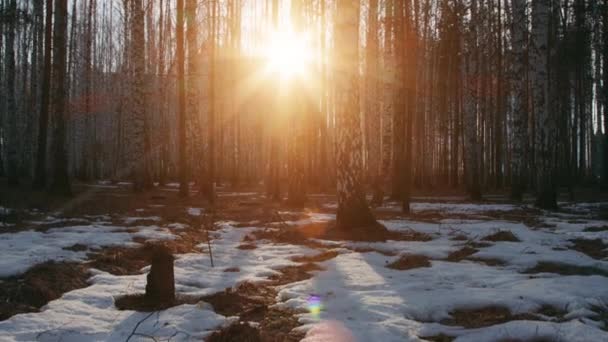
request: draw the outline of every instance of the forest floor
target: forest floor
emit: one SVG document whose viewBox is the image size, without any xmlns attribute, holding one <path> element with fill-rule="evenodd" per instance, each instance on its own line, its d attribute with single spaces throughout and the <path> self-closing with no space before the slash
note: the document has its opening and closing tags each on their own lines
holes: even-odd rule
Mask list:
<svg viewBox="0 0 608 342">
<path fill-rule="evenodd" d="M 218 202 L 212 209 L 196 196 L 180 200 L 175 183 L 141 194 L 131 194 L 128 183 L 77 184 L 74 198 L 67 200 L 0 185 L 0 341 L 192 341 L 547 341 L 608 341 L 608 202 L 591 192 L 578 202 L 560 202 L 560 212 L 543 212 L 528 205 L 510 204 L 501 195 L 487 196 L 486 202 L 468 203 L 457 192 L 448 195 L 420 194 L 414 198 L 412 215 L 401 215 L 398 203 L 388 202 L 374 212 L 391 233 L 389 240 L 377 242 L 335 240 L 324 234 L 335 218 L 336 202 L 332 195 L 312 194 L 305 209 L 296 209 L 267 201 L 256 189 L 238 192 L 220 188 Z M 167 245 L 175 255 L 176 302 L 160 309 L 138 305 L 125 296 L 144 293 L 149 262 L 145 246 L 150 243 Z"/>
</svg>

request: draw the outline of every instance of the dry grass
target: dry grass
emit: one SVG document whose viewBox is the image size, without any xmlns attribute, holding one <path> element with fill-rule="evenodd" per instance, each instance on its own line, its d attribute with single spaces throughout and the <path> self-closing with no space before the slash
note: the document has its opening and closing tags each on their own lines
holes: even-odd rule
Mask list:
<svg viewBox="0 0 608 342">
<path fill-rule="evenodd" d="M 321 262 L 329 260 L 334 258 L 338 256 L 338 252 L 334 251 L 325 251 L 321 253 L 313 256 L 296 256 L 291 258 L 292 261 L 299 262 Z"/>
<path fill-rule="evenodd" d="M 420 336 L 420 338 L 427 341 L 436 342 L 451 342 L 455 340 L 455 337 L 443 334 L 438 334 L 440 335 L 428 336 Z"/>
<path fill-rule="evenodd" d="M 276 291 L 268 285 L 256 284 L 245 282 L 235 289 L 229 289 L 203 298 L 204 301 L 210 303 L 216 312 L 226 316 L 239 316 L 239 322 L 218 331 L 210 336 L 206 341 L 238 341 L 265 342 L 284 341 L 291 342 L 299 341 L 303 336 L 299 333 L 291 332 L 294 328 L 300 325 L 295 315 L 297 312 L 287 309 L 279 309 L 270 306 L 275 303 Z M 259 322 L 259 327 L 254 328 L 245 322 Z"/>
<path fill-rule="evenodd" d="M 579 266 L 561 263 L 547 262 L 540 262 L 533 267 L 523 272 L 524 273 L 534 274 L 537 273 L 553 273 L 563 275 L 579 275 L 583 276 L 598 275 L 608 277 L 608 271 L 603 270 L 599 268 L 586 266 Z"/>
<path fill-rule="evenodd" d="M 604 225 L 602 226 L 598 226 L 588 227 L 583 230 L 585 232 L 599 232 L 608 231 L 608 225 Z"/>
<path fill-rule="evenodd" d="M 573 244 L 572 249 L 576 250 L 589 256 L 595 259 L 599 259 L 600 260 L 608 257 L 608 245 L 604 243 L 602 239 L 584 239 L 581 238 L 577 239 L 570 240 Z"/>
<path fill-rule="evenodd" d="M 142 312 L 148 312 L 166 310 L 166 309 L 184 304 L 194 304 L 198 302 L 198 298 L 189 296 L 176 296 L 175 300 L 163 302 L 160 302 L 143 294 L 133 294 L 117 297 L 115 299 L 115 307 L 120 310 L 132 310 Z"/>
<path fill-rule="evenodd" d="M 87 280 L 89 276 L 88 268 L 81 264 L 76 263 L 58 262 L 49 261 L 45 263 L 39 264 L 31 268 L 20 276 L 3 279 L 0 288 L 0 321 L 19 313 L 34 312 L 52 300 L 59 298 L 63 293 L 88 286 Z"/>
<path fill-rule="evenodd" d="M 472 255 L 478 252 L 478 250 L 469 246 L 464 246 L 464 247 L 456 251 L 450 253 L 446 259 L 448 261 L 455 262 L 459 262 Z"/>
<path fill-rule="evenodd" d="M 428 267 L 432 267 L 428 257 L 421 255 L 408 254 L 404 254 L 397 259 L 393 262 L 387 265 L 386 267 L 397 270 L 408 270 L 417 268 Z"/>
<path fill-rule="evenodd" d="M 515 236 L 511 231 L 502 230 L 487 236 L 482 239 L 482 240 L 487 241 L 491 241 L 495 242 L 499 241 L 516 242 L 520 242 L 520 239 Z"/>
<path fill-rule="evenodd" d="M 453 326 L 461 326 L 468 329 L 482 328 L 515 320 L 534 320 L 538 318 L 531 314 L 524 314 L 512 315 L 509 309 L 501 306 L 490 306 L 488 307 L 473 309 L 458 309 L 451 312 L 450 313 L 451 318 L 441 321 L 441 324 Z"/>
</svg>

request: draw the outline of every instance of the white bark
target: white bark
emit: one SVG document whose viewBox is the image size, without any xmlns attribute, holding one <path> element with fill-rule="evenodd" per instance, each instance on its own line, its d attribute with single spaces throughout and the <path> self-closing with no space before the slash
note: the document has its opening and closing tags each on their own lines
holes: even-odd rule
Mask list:
<svg viewBox="0 0 608 342">
<path fill-rule="evenodd" d="M 555 175 L 553 161 L 555 146 L 555 137 L 556 127 L 553 116 L 549 112 L 548 102 L 549 98 L 548 49 L 549 27 L 549 0 L 535 0 L 533 4 L 532 47 L 531 51 L 533 78 L 533 104 L 535 116 L 535 157 L 537 196 L 537 205 L 545 209 L 552 209 L 556 207 Z"/>
</svg>

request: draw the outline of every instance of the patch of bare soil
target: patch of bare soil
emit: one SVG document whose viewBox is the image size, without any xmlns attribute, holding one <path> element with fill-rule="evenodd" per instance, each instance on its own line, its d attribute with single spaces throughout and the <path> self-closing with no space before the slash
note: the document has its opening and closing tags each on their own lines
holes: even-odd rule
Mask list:
<svg viewBox="0 0 608 342">
<path fill-rule="evenodd" d="M 467 242 L 466 245 L 470 247 L 479 249 L 480 248 L 484 248 L 492 246 L 493 244 L 487 242 L 483 242 L 473 241 L 471 240 Z"/>
<path fill-rule="evenodd" d="M 88 264 L 91 268 L 97 269 L 116 275 L 132 275 L 141 273 L 141 269 L 149 264 L 149 256 L 145 246 L 135 248 L 121 247 L 114 247 L 103 249 L 88 255 L 91 260 Z"/>
<path fill-rule="evenodd" d="M 599 232 L 608 231 L 608 225 L 605 225 L 601 226 L 596 226 L 588 227 L 583 230 L 585 232 Z"/>
<path fill-rule="evenodd" d="M 527 340 L 515 339 L 512 338 L 502 339 L 496 342 L 557 342 L 553 339 L 548 337 L 535 337 L 535 338 Z"/>
<path fill-rule="evenodd" d="M 172 254 L 197 253 L 201 253 L 201 250 L 196 246 L 207 241 L 207 232 L 203 229 L 188 228 L 173 233 L 178 234 L 180 238 L 169 240 L 158 241 L 153 243 L 147 243 L 145 239 L 133 239 L 134 241 L 142 244 L 142 246 L 133 248 L 127 247 L 112 247 L 89 253 L 88 256 L 91 260 L 88 266 L 116 275 L 131 275 L 141 273 L 141 269 L 150 264 L 150 248 L 157 245 L 161 245 L 169 249 Z"/>
<path fill-rule="evenodd" d="M 259 330 L 253 327 L 248 323 L 244 322 L 237 322 L 225 328 L 215 332 L 208 337 L 206 341 L 209 342 L 231 342 L 235 341 L 250 342 L 262 342 Z"/>
<path fill-rule="evenodd" d="M 571 240 L 569 241 L 573 243 L 572 249 L 576 250 L 589 256 L 595 259 L 603 259 L 608 257 L 608 245 L 604 243 L 602 239 L 584 239 L 580 238 Z"/>
<path fill-rule="evenodd" d="M 487 241 L 491 241 L 495 242 L 499 241 L 516 242 L 520 242 L 520 239 L 516 236 L 510 231 L 502 230 L 487 236 L 482 239 L 482 240 Z"/>
<path fill-rule="evenodd" d="M 301 231 L 304 236 L 334 241 L 354 241 L 377 242 L 384 242 L 389 240 L 402 241 L 429 241 L 433 239 L 431 235 L 411 229 L 403 231 L 391 231 L 379 223 L 368 227 L 361 227 L 353 229 L 341 229 L 337 227 L 335 221 L 317 223 L 301 226 L 296 229 Z"/>
<path fill-rule="evenodd" d="M 132 310 L 142 312 L 148 312 L 164 310 L 173 307 L 184 304 L 194 304 L 198 302 L 198 298 L 189 296 L 176 296 L 175 301 L 159 302 L 155 299 L 151 299 L 144 294 L 133 294 L 131 295 L 121 296 L 115 298 L 115 307 L 120 310 Z"/>
<path fill-rule="evenodd" d="M 283 285 L 304 280 L 309 279 L 314 275 L 310 272 L 316 271 L 323 270 L 320 266 L 314 263 L 309 262 L 304 264 L 295 266 L 288 266 L 280 269 L 281 275 L 273 275 L 269 277 L 273 285 Z"/>
<path fill-rule="evenodd" d="M 448 261 L 455 262 L 459 262 L 472 255 L 478 252 L 480 250 L 471 247 L 469 246 L 464 246 L 464 247 L 456 251 L 450 253 L 446 259 Z"/>
<path fill-rule="evenodd" d="M 443 334 L 438 334 L 440 335 L 428 336 L 420 336 L 420 338 L 427 341 L 436 342 L 450 342 L 454 341 L 456 337 L 451 336 Z"/>
<path fill-rule="evenodd" d="M 329 260 L 334 258 L 338 256 L 338 252 L 329 250 L 330 251 L 325 251 L 319 254 L 311 256 L 296 256 L 291 258 L 292 261 L 305 263 L 307 262 L 311 263 L 316 262 L 321 262 Z"/>
<path fill-rule="evenodd" d="M 366 247 L 351 247 L 353 248 L 348 248 L 355 252 L 362 253 L 375 252 L 381 254 L 385 256 L 396 256 L 397 254 L 396 252 L 390 251 L 380 250 L 372 248 Z"/>
<path fill-rule="evenodd" d="M 271 307 L 275 303 L 276 291 L 267 284 L 255 284 L 246 282 L 234 289 L 230 289 L 202 298 L 205 302 L 210 303 L 216 312 L 225 316 L 239 316 L 239 322 L 218 331 L 210 336 L 206 341 L 260 341 L 264 342 L 299 341 L 303 336 L 299 333 L 291 331 L 300 324 L 295 316 L 296 311 Z M 246 322 L 254 322 L 258 323 L 257 327 L 252 327 Z"/>
<path fill-rule="evenodd" d="M 255 244 L 251 243 L 243 243 L 236 247 L 239 249 L 244 250 L 252 250 L 257 248 L 257 246 Z"/>
<path fill-rule="evenodd" d="M 69 291 L 88 286 L 87 280 L 89 276 L 88 268 L 78 263 L 56 262 L 51 261 L 37 265 L 31 268 L 21 276 L 8 278 L 0 280 L 0 321 L 19 313 L 35 312 L 50 301 L 57 299 L 64 293 Z"/>
<path fill-rule="evenodd" d="M 405 254 L 400 256 L 397 260 L 387 265 L 386 267 L 397 270 L 407 270 L 416 268 L 429 267 L 431 266 L 431 264 L 428 257 L 421 255 Z"/>
<path fill-rule="evenodd" d="M 601 305 L 595 305 L 591 307 L 591 309 L 595 314 L 593 318 L 594 320 L 599 322 L 603 325 L 602 329 L 606 331 L 608 331 L 608 303 L 601 303 Z"/>
<path fill-rule="evenodd" d="M 483 258 L 469 257 L 468 260 L 484 264 L 488 266 L 494 267 L 499 266 L 503 266 L 507 264 L 504 260 L 499 259 L 495 258 Z"/>
<path fill-rule="evenodd" d="M 577 275 L 584 276 L 599 275 L 603 276 L 608 277 L 608 271 L 603 270 L 599 268 L 588 266 L 579 266 L 561 263 L 547 262 L 543 261 L 538 263 L 533 267 L 526 270 L 522 273 L 534 274 L 539 273 L 553 273 L 563 275 Z"/>
<path fill-rule="evenodd" d="M 64 250 L 68 250 L 73 251 L 75 252 L 88 250 L 88 246 L 86 245 L 77 243 L 71 246 L 61 248 Z"/>
<path fill-rule="evenodd" d="M 455 241 L 466 241 L 470 239 L 466 236 L 467 235 L 462 234 L 456 234 L 450 238 L 450 240 Z"/>
<path fill-rule="evenodd" d="M 547 318 L 552 321 L 559 322 L 565 321 L 565 316 L 568 312 L 559 308 L 549 305 L 544 305 L 534 313 L 540 317 Z"/>
<path fill-rule="evenodd" d="M 491 306 L 487 307 L 474 309 L 458 309 L 450 312 L 451 318 L 441 321 L 441 324 L 452 326 L 461 326 L 468 329 L 472 329 L 481 328 L 516 320 L 538 320 L 537 316 L 528 313 L 522 314 L 512 315 L 508 308 L 497 306 Z"/>
</svg>

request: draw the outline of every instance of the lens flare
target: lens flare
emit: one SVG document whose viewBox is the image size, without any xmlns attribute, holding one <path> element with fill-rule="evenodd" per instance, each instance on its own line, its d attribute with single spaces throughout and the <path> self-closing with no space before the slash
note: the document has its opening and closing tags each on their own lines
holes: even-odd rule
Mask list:
<svg viewBox="0 0 608 342">
<path fill-rule="evenodd" d="M 321 312 L 323 309 L 322 303 L 321 302 L 321 298 L 317 295 L 310 295 L 307 301 L 309 311 L 311 314 L 315 319 L 319 319 L 320 317 Z"/>
</svg>

